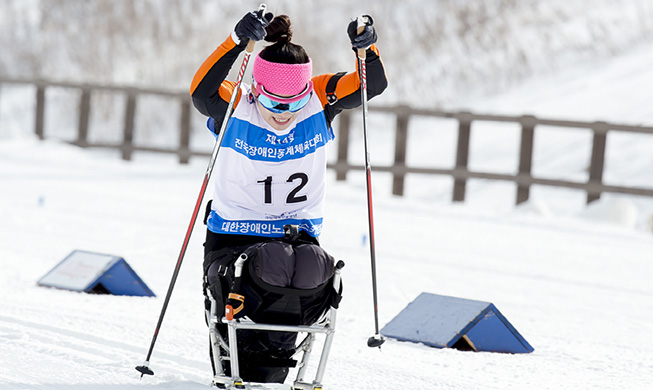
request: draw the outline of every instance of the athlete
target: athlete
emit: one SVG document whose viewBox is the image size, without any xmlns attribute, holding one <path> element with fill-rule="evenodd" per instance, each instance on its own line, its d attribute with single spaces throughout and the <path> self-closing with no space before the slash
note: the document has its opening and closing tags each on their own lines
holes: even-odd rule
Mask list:
<svg viewBox="0 0 653 390">
<path fill-rule="evenodd" d="M 204 269 L 206 286 L 217 301 L 226 294 L 220 272 L 226 250 L 236 252 L 254 244 L 284 237 L 284 225 L 295 225 L 302 240 L 320 246 L 317 239 L 322 229 L 327 159 L 326 146 L 335 137 L 330 125 L 339 112 L 362 105 L 358 71 L 312 75 L 312 61 L 303 48 L 291 42 L 292 32 L 289 16 L 283 15 L 273 17 L 270 13 L 263 15 L 251 11 L 239 21 L 231 34 L 205 61 L 194 76 L 190 91 L 194 105 L 203 114 L 209 117 L 207 126 L 216 136 L 225 118 L 227 108 L 236 84 L 225 80 L 230 69 L 250 40 L 272 42 L 253 59 L 251 86 L 243 82 L 237 92 L 234 109 L 226 128 L 216 162 L 215 189 L 214 197 L 207 207 L 205 222 L 207 226 Z M 272 363 L 254 363 L 260 358 L 262 345 L 272 345 L 270 355 L 293 346 L 296 335 L 275 332 L 276 340 L 250 339 L 251 347 L 240 352 L 242 378 L 258 382 L 283 382 L 288 371 L 265 366 Z M 357 22 L 352 20 L 347 29 L 354 51 L 366 48 L 367 92 L 368 99 L 378 95 L 388 86 L 385 71 L 376 46 L 377 36 L 372 19 L 368 17 L 363 33 L 357 34 Z M 311 269 L 286 281 L 278 279 L 280 275 L 296 275 L 295 269 L 277 273 L 269 283 L 281 287 L 312 288 L 322 282 L 319 259 L 311 259 L 315 264 Z"/>
<path fill-rule="evenodd" d="M 254 58 L 252 85 L 241 84 L 216 163 L 215 192 L 207 222 L 207 251 L 227 246 L 245 245 L 274 237 L 283 237 L 283 225 L 298 224 L 302 235 L 317 238 L 321 232 L 327 158 L 326 146 L 334 137 L 330 124 L 341 110 L 358 107 L 361 103 L 360 83 L 357 71 L 346 74 L 324 74 L 311 77 L 312 61 L 303 48 L 291 42 L 292 34 L 289 17 L 283 15 L 273 18 L 269 13 L 259 18 L 254 11 L 244 16 L 231 34 L 205 61 L 195 75 L 190 89 L 194 105 L 203 114 L 209 116 L 208 127 L 215 133 L 220 129 L 235 83 L 225 79 L 234 62 L 250 40 L 264 40 L 275 43 L 266 47 Z M 362 35 L 356 35 L 356 20 L 349 23 L 348 32 L 354 49 L 366 48 L 368 99 L 380 94 L 387 86 L 385 71 L 375 44 L 378 37 L 370 17 Z"/>
</svg>

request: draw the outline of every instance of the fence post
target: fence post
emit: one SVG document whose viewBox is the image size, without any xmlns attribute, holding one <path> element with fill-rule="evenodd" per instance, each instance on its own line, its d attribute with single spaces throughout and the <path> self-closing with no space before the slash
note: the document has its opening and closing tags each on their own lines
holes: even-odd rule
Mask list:
<svg viewBox="0 0 653 390">
<path fill-rule="evenodd" d="M 410 116 L 409 111 L 409 107 L 405 106 L 399 106 L 396 112 L 396 125 L 395 144 L 394 167 L 401 169 L 405 168 L 408 131 L 408 125 Z M 395 195 L 403 196 L 404 191 L 405 173 L 403 170 L 400 172 L 394 172 L 393 177 L 393 188 L 392 193 Z"/>
<path fill-rule="evenodd" d="M 188 164 L 191 156 L 190 148 L 191 112 L 190 102 L 188 98 L 181 98 L 180 130 L 180 141 L 178 153 L 179 157 L 179 162 L 182 164 Z"/>
<path fill-rule="evenodd" d="M 136 92 L 130 88 L 127 93 L 127 100 L 125 113 L 125 117 L 123 137 L 123 143 L 121 147 L 122 151 L 122 156 L 123 160 L 131 160 L 132 155 L 133 151 L 133 143 L 134 127 L 136 107 Z"/>
<path fill-rule="evenodd" d="M 607 135 L 609 129 L 607 123 L 603 122 L 595 122 L 592 127 L 594 133 L 593 138 L 593 142 L 591 160 L 589 171 L 589 179 L 588 184 L 596 184 L 600 185 L 602 182 Z M 587 203 L 589 203 L 600 198 L 601 194 L 601 190 L 593 191 L 588 188 L 587 197 Z"/>
<path fill-rule="evenodd" d="M 521 133 L 520 155 L 518 172 L 516 204 L 518 205 L 528 200 L 530 192 L 530 181 L 526 183 L 520 182 L 520 179 L 531 179 L 532 160 L 534 136 L 534 132 L 536 121 L 536 117 L 529 115 L 523 115 L 520 121 L 522 126 Z"/>
<path fill-rule="evenodd" d="M 350 128 L 350 114 L 347 109 L 339 114 L 339 131 L 338 140 L 337 159 L 335 167 L 336 173 L 336 180 L 341 181 L 345 181 L 348 169 L 348 151 Z"/>
<path fill-rule="evenodd" d="M 461 112 L 455 115 L 459 122 L 458 137 L 456 159 L 456 163 L 454 171 L 453 201 L 457 201 L 461 202 L 465 200 L 466 182 L 467 178 L 464 176 L 461 177 L 467 170 L 469 155 L 469 147 L 471 135 L 471 130 L 472 114 L 468 112 Z"/>
<path fill-rule="evenodd" d="M 82 93 L 80 99 L 80 113 L 78 127 L 78 135 L 75 144 L 81 147 L 88 147 L 88 136 L 90 113 L 90 104 L 91 92 L 90 88 L 83 88 Z"/>
<path fill-rule="evenodd" d="M 41 141 L 44 139 L 44 127 L 45 105 L 45 85 L 37 84 L 36 97 L 35 120 L 35 133 Z"/>
</svg>

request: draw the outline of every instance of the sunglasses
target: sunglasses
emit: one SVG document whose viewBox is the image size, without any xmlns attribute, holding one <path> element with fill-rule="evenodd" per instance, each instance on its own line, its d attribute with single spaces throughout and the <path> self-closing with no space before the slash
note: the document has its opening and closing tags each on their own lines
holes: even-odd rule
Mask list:
<svg viewBox="0 0 653 390">
<path fill-rule="evenodd" d="M 292 102 L 284 102 L 275 100 L 267 95 L 274 95 L 264 89 L 263 85 L 258 85 L 257 88 L 261 88 L 266 94 L 260 93 L 255 97 L 261 105 L 268 110 L 274 113 L 278 113 L 289 112 L 293 113 L 299 111 L 307 105 L 312 95 L 312 91 L 305 96 L 299 100 Z M 299 95 L 306 93 L 306 90 L 300 93 Z M 306 89 L 308 89 L 310 87 L 307 85 Z"/>
<path fill-rule="evenodd" d="M 312 92 L 303 98 L 295 102 L 287 103 L 278 102 L 264 95 L 260 94 L 257 98 L 258 102 L 265 108 L 270 111 L 274 113 L 282 113 L 288 111 L 292 113 L 296 112 L 300 110 L 306 106 L 312 96 Z"/>
</svg>

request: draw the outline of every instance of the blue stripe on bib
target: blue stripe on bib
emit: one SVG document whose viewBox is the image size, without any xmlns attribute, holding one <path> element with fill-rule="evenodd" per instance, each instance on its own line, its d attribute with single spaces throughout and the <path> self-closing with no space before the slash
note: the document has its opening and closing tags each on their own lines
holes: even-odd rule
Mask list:
<svg viewBox="0 0 653 390">
<path fill-rule="evenodd" d="M 231 221 L 221 218 L 215 211 L 211 211 L 207 223 L 207 227 L 213 232 L 227 234 L 240 234 L 260 236 L 279 237 L 284 237 L 283 225 L 299 225 L 300 230 L 307 232 L 311 236 L 316 237 L 320 235 L 322 228 L 323 218 L 309 219 L 286 219 L 271 221 L 247 220 Z"/>
<path fill-rule="evenodd" d="M 287 135 L 278 135 L 271 131 L 235 117 L 231 118 L 221 146 L 230 148 L 252 160 L 274 162 L 298 159 L 314 152 L 319 148 L 324 146 L 334 138 L 332 130 L 326 126 L 322 112 L 319 112 L 299 122 Z M 209 118 L 207 126 L 211 131 L 215 132 L 213 119 Z"/>
</svg>

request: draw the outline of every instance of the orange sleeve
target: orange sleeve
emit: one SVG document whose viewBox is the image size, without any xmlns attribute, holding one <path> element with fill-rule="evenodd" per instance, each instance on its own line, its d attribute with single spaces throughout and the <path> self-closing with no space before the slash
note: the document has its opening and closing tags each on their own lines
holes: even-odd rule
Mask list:
<svg viewBox="0 0 653 390">
<path fill-rule="evenodd" d="M 360 81 L 358 67 L 358 59 L 356 62 L 356 71 L 347 74 L 340 78 L 335 89 L 335 94 L 338 99 L 348 96 L 357 92 L 360 90 Z M 323 106 L 328 104 L 326 91 L 326 87 L 329 80 L 335 73 L 317 75 L 312 78 L 315 92 L 318 96 Z M 373 45 L 369 48 L 378 56 L 379 52 L 375 45 Z"/>
<path fill-rule="evenodd" d="M 221 111 L 226 109 L 225 101 L 228 104 L 235 87 L 235 82 L 225 80 L 231 68 L 238 56 L 244 49 L 236 44 L 230 35 L 222 44 L 215 49 L 208 58 L 204 61 L 195 74 L 192 80 L 190 88 L 190 93 L 193 99 L 195 105 L 203 114 L 215 117 L 219 116 Z M 242 92 L 238 91 L 237 100 Z"/>
<path fill-rule="evenodd" d="M 219 94 L 220 98 L 226 102 L 229 102 L 232 94 L 235 87 L 236 83 L 231 81 L 224 81 L 220 86 L 219 90 Z M 233 108 L 235 109 L 240 99 L 243 90 L 239 90 L 236 97 L 235 103 Z"/>
<path fill-rule="evenodd" d="M 195 74 L 192 81 L 190 89 L 191 96 L 195 91 L 200 82 L 202 81 L 209 71 L 225 54 L 237 46 L 230 35 L 202 64 Z"/>
</svg>

